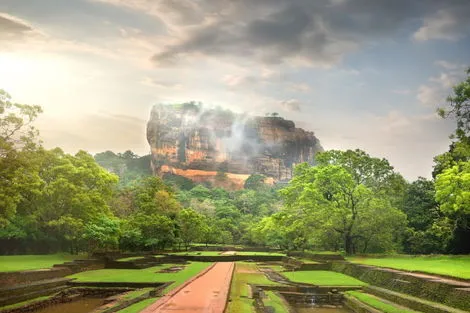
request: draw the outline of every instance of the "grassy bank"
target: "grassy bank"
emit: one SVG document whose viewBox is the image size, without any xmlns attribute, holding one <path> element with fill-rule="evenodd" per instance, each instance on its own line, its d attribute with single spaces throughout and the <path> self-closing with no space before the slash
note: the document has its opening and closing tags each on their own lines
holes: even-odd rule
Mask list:
<svg viewBox="0 0 470 313">
<path fill-rule="evenodd" d="M 76 259 L 81 258 L 85 258 L 86 255 L 55 254 L 48 255 L 20 255 L 4 256 L 0 256 L 0 272 L 7 272 L 29 270 L 41 269 L 46 268 L 51 268 L 55 264 L 59 264 Z"/>
<path fill-rule="evenodd" d="M 175 282 L 165 289 L 165 292 L 167 292 L 174 288 L 175 288 L 211 265 L 213 263 L 207 262 L 192 262 L 186 266 L 183 270 L 173 273 L 156 273 L 161 270 L 173 266 L 172 264 L 166 264 L 162 266 L 157 266 L 145 269 L 106 269 L 83 272 L 68 276 L 71 278 L 75 278 L 79 281 L 84 282 L 168 282 L 173 281 Z"/>
<path fill-rule="evenodd" d="M 367 284 L 350 276 L 340 273 L 328 271 L 299 271 L 297 272 L 283 272 L 282 274 L 290 280 L 294 282 L 325 286 L 362 286 Z"/>
<path fill-rule="evenodd" d="M 354 263 L 357 263 L 376 266 L 409 271 L 414 271 L 448 276 L 466 279 L 470 279 L 470 255 L 460 256 L 447 255 L 431 256 L 415 256 L 397 255 L 399 256 L 381 257 L 349 257 L 348 260 Z"/>
<path fill-rule="evenodd" d="M 417 311 L 411 310 L 400 306 L 396 306 L 389 303 L 384 302 L 380 299 L 372 295 L 360 292 L 361 291 L 347 291 L 346 294 L 353 297 L 366 304 L 374 308 L 379 310 L 384 313 L 420 313 Z"/>
</svg>

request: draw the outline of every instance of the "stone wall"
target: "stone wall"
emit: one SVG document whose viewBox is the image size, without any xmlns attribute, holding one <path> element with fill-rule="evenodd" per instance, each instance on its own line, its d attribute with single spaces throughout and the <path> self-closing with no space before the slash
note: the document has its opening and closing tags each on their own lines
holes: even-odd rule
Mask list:
<svg viewBox="0 0 470 313">
<path fill-rule="evenodd" d="M 71 269 L 67 268 L 52 268 L 50 269 L 32 270 L 28 271 L 12 272 L 0 272 L 0 287 L 10 286 L 18 284 L 23 284 L 41 280 L 52 279 L 64 277 L 73 273 Z"/>
<path fill-rule="evenodd" d="M 457 282 L 453 283 L 445 280 L 439 280 L 422 277 L 418 275 L 411 275 L 400 271 L 363 265 L 354 264 L 347 262 L 332 262 L 332 270 L 346 274 L 368 283 L 372 285 L 395 291 L 442 304 L 464 310 L 470 311 L 470 288 L 464 288 Z"/>
</svg>

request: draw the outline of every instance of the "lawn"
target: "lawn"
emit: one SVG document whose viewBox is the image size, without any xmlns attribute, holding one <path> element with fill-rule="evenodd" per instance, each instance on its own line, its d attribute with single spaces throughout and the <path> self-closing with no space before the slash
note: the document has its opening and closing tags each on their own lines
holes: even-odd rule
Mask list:
<svg viewBox="0 0 470 313">
<path fill-rule="evenodd" d="M 168 282 L 173 281 L 175 282 L 165 289 L 165 293 L 180 285 L 190 278 L 194 276 L 211 265 L 213 263 L 207 262 L 193 262 L 188 265 L 181 271 L 174 273 L 156 273 L 157 271 L 176 265 L 170 264 L 143 269 L 106 269 L 83 272 L 68 276 L 70 278 L 75 278 L 79 281 L 84 282 Z"/>
<path fill-rule="evenodd" d="M 52 267 L 55 264 L 59 264 L 76 259 L 85 257 L 85 255 L 56 254 L 49 255 L 22 255 L 4 256 L 0 256 L 0 272 L 7 272 L 29 270 L 48 268 Z"/>
<path fill-rule="evenodd" d="M 295 272 L 283 272 L 282 274 L 290 280 L 294 282 L 325 286 L 362 286 L 367 284 L 350 276 L 348 276 L 340 273 L 328 271 L 299 271 Z"/>
<path fill-rule="evenodd" d="M 224 251 L 187 251 L 183 252 L 180 252 L 170 253 L 170 255 L 179 255 L 198 256 L 218 256 Z"/>
<path fill-rule="evenodd" d="M 256 264 L 251 263 L 237 262 L 234 273 L 231 286 L 230 295 L 229 297 L 231 301 L 228 304 L 226 312 L 229 313 L 250 313 L 255 312 L 253 305 L 253 299 L 249 297 L 250 295 L 250 288 L 248 284 L 273 285 L 279 285 L 278 283 L 268 280 L 264 274 L 258 271 Z"/>
<path fill-rule="evenodd" d="M 258 252 L 242 251 L 238 251 L 237 250 L 236 255 L 240 255 L 257 256 L 284 256 L 287 255 L 283 253 L 271 252 Z"/>
<path fill-rule="evenodd" d="M 362 257 L 351 257 L 347 258 L 350 262 L 363 264 L 409 271 L 414 271 L 448 276 L 466 279 L 470 279 L 470 255 L 462 256 L 441 255 L 435 256 L 411 256 L 399 255 L 397 256 L 380 258 Z"/>
<path fill-rule="evenodd" d="M 402 308 L 404 307 L 398 307 L 382 301 L 378 298 L 372 295 L 360 292 L 361 291 L 347 291 L 346 294 L 351 296 L 370 306 L 379 310 L 384 313 L 418 313 L 418 311 Z"/>
</svg>

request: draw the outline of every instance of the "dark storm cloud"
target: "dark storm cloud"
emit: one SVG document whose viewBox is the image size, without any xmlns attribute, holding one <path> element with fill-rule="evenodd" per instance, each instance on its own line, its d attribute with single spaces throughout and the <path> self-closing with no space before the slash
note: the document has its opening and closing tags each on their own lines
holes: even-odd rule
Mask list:
<svg viewBox="0 0 470 313">
<path fill-rule="evenodd" d="M 336 0 L 324 1 L 316 0 L 207 0 L 198 2 L 198 6 L 192 12 L 179 10 L 177 4 L 166 8 L 175 14 L 179 11 L 186 16 L 187 20 L 200 20 L 205 22 L 200 25 L 185 29 L 184 35 L 155 54 L 152 58 L 157 64 L 176 60 L 187 55 L 205 55 L 245 57 L 252 57 L 268 63 L 281 62 L 287 59 L 298 59 L 309 62 L 330 65 L 340 60 L 344 54 L 355 50 L 365 43 L 382 40 L 395 34 L 400 34 L 411 38 L 415 32 L 421 32 L 420 40 L 439 39 L 450 39 L 450 34 L 464 31 L 470 24 L 467 19 L 470 8 L 470 1 L 464 0 L 418 0 L 414 1 L 402 0 Z M 439 12 L 447 18 L 445 25 L 439 25 L 439 18 L 432 18 Z M 432 31 L 444 34 L 433 37 Z M 216 4 L 219 11 L 213 10 Z M 181 0 L 175 3 L 185 2 Z"/>
</svg>

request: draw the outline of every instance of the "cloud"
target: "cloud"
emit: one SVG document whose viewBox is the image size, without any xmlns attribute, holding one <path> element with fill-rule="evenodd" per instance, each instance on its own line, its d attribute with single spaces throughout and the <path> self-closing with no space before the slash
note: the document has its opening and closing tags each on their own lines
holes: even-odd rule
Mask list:
<svg viewBox="0 0 470 313">
<path fill-rule="evenodd" d="M 289 83 L 288 86 L 289 90 L 296 92 L 301 92 L 305 93 L 310 91 L 312 90 L 311 86 L 305 83 Z"/>
<path fill-rule="evenodd" d="M 462 65 L 461 65 L 447 61 L 443 60 L 439 60 L 434 63 L 434 64 L 447 70 L 454 70 L 462 67 Z"/>
<path fill-rule="evenodd" d="M 140 82 L 144 85 L 151 87 L 155 87 L 165 89 L 180 89 L 184 86 L 183 85 L 179 83 L 169 81 L 159 80 L 148 77 L 146 77 Z"/>
<path fill-rule="evenodd" d="M 452 87 L 464 77 L 465 70 L 465 66 L 441 60 L 435 62 L 436 65 L 445 69 L 446 71 L 442 72 L 438 75 L 429 78 L 427 84 L 421 84 L 418 88 L 416 97 L 422 104 L 430 106 L 438 106 L 443 105 L 447 97 L 452 91 Z"/>
<path fill-rule="evenodd" d="M 280 102 L 280 104 L 284 110 L 291 112 L 300 112 L 301 110 L 301 103 L 296 99 L 292 99 L 288 100 L 285 100 Z"/>
<path fill-rule="evenodd" d="M 423 25 L 413 34 L 413 38 L 418 41 L 425 41 L 434 39 L 455 41 L 467 35 L 470 29 L 470 21 L 468 17 L 470 16 L 470 2 L 465 0 L 456 0 L 452 1 L 448 1 L 448 6 L 437 11 L 423 18 Z"/>
<path fill-rule="evenodd" d="M 260 80 L 254 76 L 250 75 L 228 74 L 230 75 L 225 75 L 222 80 L 225 85 L 229 87 L 237 87 L 255 84 Z"/>
<path fill-rule="evenodd" d="M 442 96 L 438 95 L 440 94 L 440 90 L 439 86 L 432 86 L 423 84 L 418 87 L 417 96 L 418 101 L 423 104 L 431 106 L 433 105 L 437 105 Z"/>
<path fill-rule="evenodd" d="M 400 95 L 408 95 L 412 93 L 413 92 L 409 89 L 394 89 L 396 90 L 392 90 L 392 93 Z"/>
<path fill-rule="evenodd" d="M 200 2 L 199 8 L 194 14 L 206 13 L 202 24 L 179 32 L 183 35 L 166 46 L 152 57 L 153 62 L 160 64 L 175 62 L 184 57 L 198 55 L 221 57 L 249 57 L 267 64 L 276 64 L 286 62 L 298 62 L 318 67 L 328 67 L 339 62 L 345 54 L 359 48 L 360 44 L 371 37 L 378 38 L 399 28 L 405 19 L 411 15 L 409 2 L 403 0 L 395 1 L 393 5 L 388 1 L 378 1 L 356 0 L 328 2 L 298 0 L 254 1 L 250 0 L 228 1 L 219 1 L 227 4 L 227 9 L 215 14 L 207 9 L 214 1 L 206 0 Z M 183 29 L 177 25 L 171 25 L 171 29 Z"/>
<path fill-rule="evenodd" d="M 300 0 L 204 0 L 197 1 L 185 0 L 89 0 L 134 10 L 156 17 L 166 25 L 168 35 L 150 59 L 159 66 L 170 65 L 203 57 L 211 57 L 233 61 L 233 58 L 261 62 L 268 65 L 285 63 L 322 68 L 329 68 L 341 62 L 344 56 L 359 49 L 364 45 L 380 41 L 405 29 L 409 30 L 417 21 L 421 22 L 413 36 L 418 41 L 447 38 L 457 39 L 461 37 L 470 24 L 467 18 L 470 8 L 470 3 L 466 0 L 412 0 L 329 0 L 322 1 Z"/>
<path fill-rule="evenodd" d="M 13 41 L 19 41 L 26 36 L 34 34 L 34 30 L 32 26 L 30 26 L 27 22 L 13 16 L 0 12 L 0 42 L 6 42 L 3 44 L 8 44 L 8 42 Z"/>
</svg>

